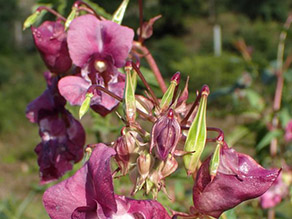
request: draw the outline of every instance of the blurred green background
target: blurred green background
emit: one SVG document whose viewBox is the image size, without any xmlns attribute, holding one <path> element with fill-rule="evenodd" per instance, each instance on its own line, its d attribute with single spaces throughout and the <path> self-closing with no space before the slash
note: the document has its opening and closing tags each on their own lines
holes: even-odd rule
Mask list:
<svg viewBox="0 0 292 219">
<path fill-rule="evenodd" d="M 282 166 L 284 162 L 292 168 L 292 145 L 283 141 L 284 128 L 292 115 L 292 68 L 289 66 L 284 73 L 285 80 L 281 110 L 277 114 L 281 121 L 277 133 L 268 132 L 267 126 L 273 115 L 272 105 L 276 85 L 275 66 L 279 36 L 288 15 L 292 13 L 292 2 L 288 0 L 219 0 L 146 0 L 144 4 L 144 21 L 161 13 L 162 18 L 154 24 L 154 35 L 144 43 L 153 54 L 166 81 L 177 71 L 182 72 L 183 82 L 190 76 L 189 90 L 191 100 L 195 99 L 195 92 L 204 84 L 209 84 L 211 91 L 208 109 L 208 126 L 215 126 L 223 129 L 231 146 L 236 145 L 237 150 L 250 154 L 265 166 Z M 47 187 L 53 184 L 43 186 L 39 185 L 37 158 L 33 148 L 40 142 L 37 125 L 29 123 L 25 116 L 26 105 L 42 93 L 46 86 L 42 74 L 46 69 L 33 43 L 30 30 L 22 31 L 22 24 L 25 19 L 36 7 L 36 3 L 49 6 L 59 11 L 65 16 L 69 14 L 74 0 L 54 0 L 0 0 L 0 198 L 0 218 L 48 218 L 41 201 L 42 194 Z M 171 194 L 175 194 L 176 202 L 167 200 L 166 196 L 161 194 L 158 199 L 166 206 L 170 206 L 177 210 L 186 211 L 192 204 L 191 193 L 192 181 L 185 178 L 184 170 L 179 170 L 167 182 Z M 81 121 L 86 129 L 88 143 L 113 140 L 120 130 L 111 126 L 113 120 L 118 120 L 114 114 L 104 119 L 88 115 Z M 268 211 L 261 209 L 257 199 L 242 204 L 226 214 L 228 218 L 267 218 Z M 123 24 L 137 29 L 139 24 L 138 1 L 131 0 Z M 275 208 L 276 218 L 292 218 L 290 195 L 282 203 Z M 99 4 L 107 13 L 112 14 L 121 2 L 120 0 L 95 0 L 88 3 L 95 7 Z M 213 30 L 215 24 L 221 27 L 221 51 L 214 52 L 214 43 Z M 269 143 L 273 137 L 277 137 L 279 144 L 277 157 L 272 160 L 269 154 Z M 292 30 L 287 30 L 287 38 L 285 44 L 285 58 L 292 55 Z M 128 179 L 123 178 L 116 182 L 119 194 L 127 192 L 129 188 L 120 185 Z M 148 75 L 150 82 L 159 95 L 159 90 L 152 76 Z M 250 60 L 243 56 L 242 45 L 247 45 L 246 50 L 250 55 Z M 54 19 L 52 15 L 46 14 L 42 19 Z M 207 146 L 206 154 L 213 150 L 213 145 Z M 75 116 L 78 109 L 74 107 L 69 107 Z M 71 170 L 63 179 L 75 172 Z M 76 164 L 74 170 L 78 169 L 81 164 Z M 143 62 L 143 67 L 148 65 Z"/>
</svg>

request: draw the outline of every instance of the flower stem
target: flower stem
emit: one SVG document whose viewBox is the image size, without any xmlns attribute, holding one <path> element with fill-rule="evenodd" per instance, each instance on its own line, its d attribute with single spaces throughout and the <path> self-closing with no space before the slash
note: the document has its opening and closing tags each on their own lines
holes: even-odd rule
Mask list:
<svg viewBox="0 0 292 219">
<path fill-rule="evenodd" d="M 123 98 L 120 97 L 115 94 L 107 89 L 101 86 L 95 86 L 95 89 L 105 92 L 107 94 L 120 102 L 123 102 Z M 155 118 L 145 113 L 138 109 L 136 109 L 138 113 L 144 117 L 151 122 L 155 122 Z"/>
<path fill-rule="evenodd" d="M 282 31 L 280 35 L 280 38 L 278 46 L 277 59 L 277 67 L 276 71 L 277 81 L 274 99 L 273 106 L 273 111 L 274 115 L 272 121 L 272 129 L 270 130 L 274 130 L 278 128 L 279 122 L 277 111 L 279 111 L 281 107 L 281 103 L 283 90 L 284 83 L 283 70 L 284 70 L 283 65 L 284 55 L 285 41 L 287 36 L 287 32 L 292 22 L 292 15 L 289 15 L 284 25 L 284 29 Z M 271 139 L 270 148 L 270 153 L 272 157 L 276 156 L 277 152 L 277 150 L 278 142 L 276 138 Z M 289 63 L 288 66 L 290 65 L 290 59 L 288 60 L 287 58 L 287 62 L 285 64 Z"/>
<path fill-rule="evenodd" d="M 134 44 L 133 46 L 140 50 L 148 63 L 159 85 L 164 94 L 167 89 L 166 85 L 159 69 L 155 60 L 150 52 L 147 48 L 148 47 L 144 46 L 139 42 L 134 42 Z"/>
<path fill-rule="evenodd" d="M 197 96 L 195 101 L 192 105 L 190 109 L 185 117 L 181 122 L 182 125 L 185 125 L 187 122 L 189 118 L 190 117 L 194 110 L 198 105 L 201 97 L 201 93 L 200 92 Z"/>
<path fill-rule="evenodd" d="M 134 62 L 133 61 L 132 65 L 134 69 L 137 73 L 138 75 L 141 79 L 143 83 L 146 87 L 152 98 L 155 104 L 155 105 L 159 107 L 159 102 L 153 91 L 148 83 L 140 70 Z"/>
<path fill-rule="evenodd" d="M 57 17 L 63 21 L 66 22 L 66 18 L 65 18 L 60 14 L 56 11 L 48 7 L 44 6 L 39 6 L 41 7 L 38 7 L 36 11 L 42 12 L 41 11 L 45 10 L 49 12 Z"/>
<path fill-rule="evenodd" d="M 101 18 L 92 7 L 88 4 L 82 1 L 76 1 L 73 6 L 74 7 L 78 8 L 79 12 L 81 10 L 83 10 L 94 15 L 100 20 L 102 20 Z M 83 5 L 86 7 L 81 7 L 79 6 Z"/>
</svg>

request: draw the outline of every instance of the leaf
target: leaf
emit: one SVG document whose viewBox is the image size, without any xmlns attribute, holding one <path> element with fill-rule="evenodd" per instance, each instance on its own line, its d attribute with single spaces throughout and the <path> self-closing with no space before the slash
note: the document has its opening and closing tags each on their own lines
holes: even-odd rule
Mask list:
<svg viewBox="0 0 292 219">
<path fill-rule="evenodd" d="M 259 111 L 262 111 L 264 108 L 264 103 L 263 99 L 258 93 L 251 89 L 246 89 L 245 92 L 246 92 L 246 96 L 251 106 Z"/>
<path fill-rule="evenodd" d="M 267 146 L 268 146 L 272 139 L 276 138 L 284 134 L 283 133 L 281 130 L 277 129 L 278 130 L 270 131 L 261 139 L 261 140 L 256 147 L 256 150 L 259 151 L 266 147 Z"/>
</svg>

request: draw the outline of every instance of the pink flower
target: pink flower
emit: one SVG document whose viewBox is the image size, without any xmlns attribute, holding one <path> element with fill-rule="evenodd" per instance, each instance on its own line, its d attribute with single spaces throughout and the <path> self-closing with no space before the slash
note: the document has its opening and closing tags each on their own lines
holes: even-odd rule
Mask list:
<svg viewBox="0 0 292 219">
<path fill-rule="evenodd" d="M 78 219 L 85 218 L 131 218 L 158 219 L 162 218 L 171 219 L 161 204 L 156 201 L 148 200 L 138 200 L 130 199 L 126 197 L 114 194 L 113 184 L 110 166 L 110 158 L 115 155 L 115 150 L 101 143 L 96 145 L 96 147 L 87 163 L 71 177 L 64 181 L 50 188 L 44 193 L 43 200 L 44 205 L 49 215 L 53 219 L 63 219 L 74 218 Z"/>
<path fill-rule="evenodd" d="M 217 174 L 212 181 L 211 176 L 209 172 L 209 168 L 211 157 L 204 161 L 198 172 L 193 190 L 194 211 L 200 214 L 207 215 L 218 218 L 223 212 L 234 207 L 244 201 L 250 199 L 258 197 L 267 191 L 276 180 L 281 170 L 277 169 L 269 170 L 265 169 L 258 164 L 250 156 L 236 152 L 235 150 L 226 145 L 221 148 L 220 161 Z"/>
<path fill-rule="evenodd" d="M 67 45 L 66 34 L 64 30 L 64 26 L 62 25 L 60 21 L 52 22 L 54 21 L 46 21 L 37 28 L 33 27 L 31 28 L 35 44 L 41 55 L 46 65 L 51 72 L 56 73 L 64 73 L 70 69 L 72 64 L 69 54 Z"/>
<path fill-rule="evenodd" d="M 73 20 L 68 31 L 68 42 L 69 52 L 74 64 L 81 68 L 81 73 L 80 77 L 76 76 L 64 77 L 59 84 L 59 88 L 61 95 L 73 105 L 81 105 L 87 92 L 90 92 L 94 94 L 91 103 L 91 108 L 103 116 L 107 115 L 110 112 L 117 106 L 119 102 L 107 94 L 100 91 L 94 91 L 94 86 L 101 86 L 109 90 L 118 96 L 122 98 L 125 80 L 124 75 L 120 74 L 117 68 L 123 67 L 123 66 L 131 48 L 134 35 L 134 33 L 132 29 L 120 25 L 111 21 L 101 21 L 92 15 L 84 15 Z"/>
<path fill-rule="evenodd" d="M 66 102 L 60 95 L 57 88 L 57 77 L 52 77 L 52 73 L 46 72 L 45 76 L 47 79 L 48 87 L 42 95 L 30 103 L 27 107 L 26 113 L 27 117 L 30 121 L 39 125 L 39 133 L 42 140 L 35 149 L 35 151 L 38 155 L 38 162 L 40 169 L 41 182 L 44 183 L 57 179 L 73 167 L 73 163 L 80 161 L 83 156 L 83 146 L 85 143 L 85 133 L 81 124 L 76 120 L 73 117 L 64 107 Z"/>
<path fill-rule="evenodd" d="M 260 198 L 260 202 L 262 207 L 265 208 L 270 208 L 274 207 L 281 202 L 282 198 L 283 198 L 289 193 L 288 190 L 288 186 L 283 182 L 282 178 L 282 174 L 281 172 L 279 176 L 277 179 L 269 189 L 268 191 L 263 194 Z"/>
</svg>

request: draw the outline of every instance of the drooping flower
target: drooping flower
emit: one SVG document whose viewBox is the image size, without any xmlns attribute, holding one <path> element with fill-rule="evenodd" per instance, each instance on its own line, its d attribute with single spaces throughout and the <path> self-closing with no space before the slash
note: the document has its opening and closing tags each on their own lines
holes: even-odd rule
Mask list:
<svg viewBox="0 0 292 219">
<path fill-rule="evenodd" d="M 290 121 L 289 121 L 286 127 L 285 134 L 285 141 L 288 142 L 292 141 L 292 120 Z"/>
<path fill-rule="evenodd" d="M 94 94 L 91 103 L 91 108 L 97 112 L 104 116 L 113 110 L 117 106 L 119 102 L 112 97 L 100 91 L 93 91 L 95 86 L 101 86 L 109 90 L 119 97 L 123 97 L 123 92 L 125 81 L 124 75 L 120 74 L 117 69 L 123 66 L 131 48 L 134 35 L 133 30 L 129 28 L 110 21 L 101 21 L 92 15 L 84 15 L 73 20 L 68 31 L 68 42 L 69 52 L 74 64 L 81 68 L 81 77 L 73 76 L 64 78 L 60 81 L 59 88 L 61 95 L 73 105 L 81 105 L 87 92 L 90 92 Z"/>
<path fill-rule="evenodd" d="M 225 211 L 232 208 L 246 200 L 258 197 L 267 191 L 278 177 L 280 170 L 278 169 L 266 170 L 253 160 L 250 156 L 239 153 L 225 145 L 222 147 L 220 157 L 220 162 L 216 176 L 211 180 L 209 168 L 211 157 L 205 160 L 201 166 L 198 172 L 193 190 L 193 198 L 194 204 L 193 213 L 197 213 L 212 216 L 217 218 Z"/>
<path fill-rule="evenodd" d="M 26 113 L 27 117 L 31 122 L 38 123 L 39 127 L 39 133 L 42 140 L 35 149 L 35 151 L 38 155 L 38 162 L 40 169 L 41 182 L 44 183 L 57 179 L 67 171 L 72 169 L 73 163 L 80 161 L 83 156 L 83 146 L 85 143 L 85 133 L 81 124 L 76 120 L 73 117 L 64 107 L 66 102 L 63 97 L 60 96 L 57 89 L 57 77 L 52 77 L 52 73 L 46 72 L 45 76 L 47 80 L 48 87 L 41 96 L 30 103 L 27 107 Z"/>
<path fill-rule="evenodd" d="M 282 178 L 282 172 L 277 179 L 267 192 L 266 192 L 260 197 L 260 201 L 262 208 L 270 208 L 274 207 L 281 202 L 282 199 L 289 194 L 288 187 L 284 182 Z"/>
<path fill-rule="evenodd" d="M 151 138 L 150 153 L 154 147 L 155 148 L 159 159 L 164 160 L 166 159 L 169 153 L 173 153 L 179 140 L 181 132 L 181 129 L 179 124 L 174 114 L 174 113 L 173 109 L 169 109 L 169 111 L 164 115 L 159 118 L 155 123 L 152 128 L 151 134 Z"/>
<path fill-rule="evenodd" d="M 35 44 L 41 55 L 41 56 L 49 70 L 54 73 L 58 73 L 58 74 L 67 72 L 71 68 L 72 62 L 68 50 L 66 35 L 63 24 L 59 21 L 46 21 L 36 28 L 34 27 L 31 28 Z"/>
<path fill-rule="evenodd" d="M 88 162 L 70 178 L 50 188 L 44 193 L 43 200 L 44 205 L 49 215 L 52 219 L 83 218 L 139 218 L 150 219 L 170 218 L 170 217 L 162 205 L 156 201 L 148 200 L 136 200 L 114 194 L 113 183 L 110 166 L 110 158 L 115 155 L 115 150 L 101 143 L 97 144 Z"/>
</svg>

